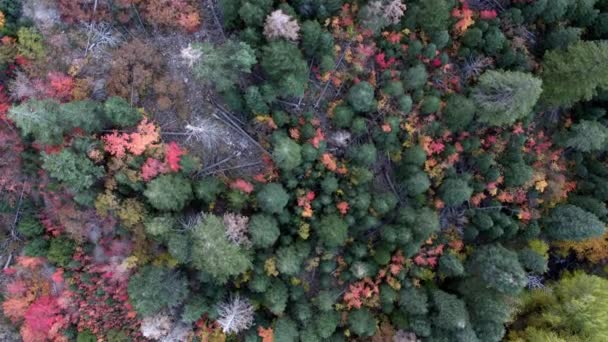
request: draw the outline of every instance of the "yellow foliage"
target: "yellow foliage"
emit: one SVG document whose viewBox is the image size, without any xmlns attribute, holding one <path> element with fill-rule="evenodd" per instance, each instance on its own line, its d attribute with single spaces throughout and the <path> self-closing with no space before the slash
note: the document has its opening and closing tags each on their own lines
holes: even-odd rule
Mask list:
<svg viewBox="0 0 608 342">
<path fill-rule="evenodd" d="M 556 243 L 557 246 L 563 254 L 567 254 L 570 250 L 574 251 L 579 259 L 586 259 L 593 263 L 598 263 L 605 260 L 608 260 L 608 232 L 603 235 L 603 236 L 582 241 L 565 241 Z"/>
<path fill-rule="evenodd" d="M 124 200 L 118 212 L 118 216 L 125 227 L 132 227 L 138 224 L 143 222 L 145 211 L 143 204 L 133 198 Z"/>
<path fill-rule="evenodd" d="M 298 231 L 298 235 L 304 240 L 307 240 L 310 235 L 310 225 L 307 223 L 302 223 Z"/>
<path fill-rule="evenodd" d="M 117 210 L 120 206 L 118 200 L 114 194 L 108 191 L 105 192 L 105 193 L 98 195 L 95 201 L 95 206 L 97 214 L 104 218 L 108 216 L 109 212 Z"/>
<path fill-rule="evenodd" d="M 0 11 L 0 29 L 4 27 L 5 23 L 5 17 L 2 11 Z"/>
<path fill-rule="evenodd" d="M 275 276 L 275 277 L 279 275 L 279 271 L 277 270 L 276 263 L 276 258 L 274 257 L 267 259 L 264 264 L 264 269 L 267 275 L 271 276 Z"/>
</svg>

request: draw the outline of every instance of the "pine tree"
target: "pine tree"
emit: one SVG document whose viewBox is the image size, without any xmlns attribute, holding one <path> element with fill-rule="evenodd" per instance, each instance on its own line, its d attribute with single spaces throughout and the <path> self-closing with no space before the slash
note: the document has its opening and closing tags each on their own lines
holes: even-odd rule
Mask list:
<svg viewBox="0 0 608 342">
<path fill-rule="evenodd" d="M 154 266 L 146 266 L 129 279 L 128 292 L 130 302 L 138 313 L 144 316 L 149 316 L 154 314 L 166 307 L 174 307 L 180 305 L 186 298 L 189 292 L 186 279 L 183 275 L 170 269 Z"/>
<path fill-rule="evenodd" d="M 192 188 L 189 180 L 181 176 L 173 174 L 166 174 L 158 177 L 148 183 L 147 183 L 144 195 L 152 206 L 158 210 L 171 211 L 179 211 L 193 198 Z"/>
<path fill-rule="evenodd" d="M 95 166 L 91 160 L 84 155 L 78 154 L 69 150 L 64 149 L 60 153 L 54 154 L 49 154 L 43 153 L 43 163 L 42 168 L 49 172 L 52 177 L 62 182 L 71 190 L 76 193 L 83 191 L 89 188 L 100 178 L 104 175 L 104 170 L 102 166 Z"/>
<path fill-rule="evenodd" d="M 308 67 L 299 48 L 295 44 L 282 40 L 277 41 L 273 41 L 263 48 L 260 64 L 264 71 L 269 77 L 277 91 L 280 95 L 295 96 L 302 96 L 306 87 L 308 74 Z"/>
<path fill-rule="evenodd" d="M 574 240 L 578 241 L 601 236 L 605 231 L 605 224 L 601 221 L 592 213 L 584 210 L 574 205 L 568 204 L 564 204 L 556 207 L 546 216 L 543 222 L 544 232 L 549 238 L 557 240 Z"/>
<path fill-rule="evenodd" d="M 192 263 L 196 268 L 209 274 L 216 280 L 221 283 L 225 282 L 228 277 L 238 275 L 246 271 L 252 267 L 250 258 L 246 251 L 238 245 L 229 241 L 226 232 L 224 224 L 220 218 L 211 214 L 204 214 L 198 221 L 191 231 L 192 243 Z"/>
<path fill-rule="evenodd" d="M 543 92 L 541 100 L 548 105 L 569 107 L 579 101 L 589 100 L 596 95 L 598 90 L 608 86 L 608 69 L 604 67 L 608 60 L 608 42 L 602 41 L 582 41 L 571 45 L 565 50 L 556 50 L 548 51 L 544 57 L 542 66 Z"/>
<path fill-rule="evenodd" d="M 479 277 L 481 281 L 485 283 L 487 287 L 492 288 L 502 293 L 510 295 L 515 295 L 522 291 L 527 282 L 526 274 L 520 264 L 516 253 L 505 248 L 499 244 L 479 247 L 474 251 L 467 263 L 467 270 L 469 274 Z"/>
<path fill-rule="evenodd" d="M 477 85 L 473 90 L 472 97 L 476 104 L 478 109 L 477 113 L 479 121 L 495 126 L 500 126 L 512 124 L 517 120 L 524 118 L 530 114 L 540 95 L 542 90 L 542 81 L 527 73 L 508 71 L 498 71 L 490 70 L 482 74 Z"/>
</svg>

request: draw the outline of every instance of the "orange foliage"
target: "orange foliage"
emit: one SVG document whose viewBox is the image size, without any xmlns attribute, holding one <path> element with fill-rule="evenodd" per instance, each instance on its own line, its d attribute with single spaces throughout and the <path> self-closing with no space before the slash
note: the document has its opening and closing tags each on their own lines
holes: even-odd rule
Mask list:
<svg viewBox="0 0 608 342">
<path fill-rule="evenodd" d="M 262 338 L 262 342 L 274 342 L 274 335 L 273 330 L 271 327 L 267 328 L 261 327 L 262 326 L 258 327 L 258 335 Z"/>
<path fill-rule="evenodd" d="M 454 26 L 455 30 L 458 34 L 462 34 L 471 26 L 475 23 L 472 17 L 474 12 L 468 8 L 468 4 L 462 0 L 462 9 L 453 9 L 452 14 L 453 17 L 460 19 Z"/>
<path fill-rule="evenodd" d="M 329 153 L 324 153 L 321 158 L 321 162 L 328 170 L 332 171 L 336 171 L 337 169 L 337 164 L 333 156 Z"/>
<path fill-rule="evenodd" d="M 578 258 L 582 260 L 587 260 L 593 263 L 597 263 L 608 260 L 608 232 L 603 235 L 603 236 L 578 242 L 576 241 L 565 241 L 556 243 L 557 246 L 562 252 L 567 253 L 571 250 L 575 252 Z"/>
<path fill-rule="evenodd" d="M 135 155 L 141 155 L 146 149 L 159 140 L 160 134 L 157 127 L 152 123 L 147 121 L 147 119 L 143 119 L 138 126 L 136 132 L 132 133 L 119 133 L 115 131 L 102 137 L 105 151 L 119 158 L 125 157 L 127 151 Z"/>
</svg>

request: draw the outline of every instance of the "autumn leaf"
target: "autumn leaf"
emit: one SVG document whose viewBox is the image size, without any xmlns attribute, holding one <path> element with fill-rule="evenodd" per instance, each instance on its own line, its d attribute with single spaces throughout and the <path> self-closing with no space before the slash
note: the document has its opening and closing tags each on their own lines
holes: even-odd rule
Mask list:
<svg viewBox="0 0 608 342">
<path fill-rule="evenodd" d="M 166 147 L 165 158 L 166 162 L 171 170 L 171 171 L 175 172 L 179 171 L 180 167 L 179 163 L 182 155 L 186 154 L 179 146 L 176 142 L 170 142 Z"/>
<path fill-rule="evenodd" d="M 231 183 L 230 188 L 233 189 L 239 190 L 243 192 L 248 194 L 252 192 L 254 188 L 252 184 L 240 178 L 235 180 L 235 181 Z"/>
<path fill-rule="evenodd" d="M 342 201 L 337 204 L 336 203 L 336 207 L 340 213 L 340 214 L 345 215 L 347 214 L 349 210 L 349 206 L 348 202 L 344 201 Z"/>
<path fill-rule="evenodd" d="M 258 327 L 258 335 L 262 338 L 262 342 L 274 342 L 274 335 L 273 330 L 271 327 L 267 328 L 261 327 L 262 326 Z"/>
<path fill-rule="evenodd" d="M 321 158 L 321 162 L 328 170 L 332 171 L 336 171 L 337 169 L 337 164 L 332 155 L 328 153 L 324 153 Z"/>
<path fill-rule="evenodd" d="M 535 183 L 535 189 L 542 193 L 543 193 L 545 189 L 548 185 L 548 182 L 545 180 L 541 180 Z"/>
<path fill-rule="evenodd" d="M 459 34 L 462 34 L 467 31 L 467 29 L 475 23 L 472 17 L 473 17 L 474 12 L 468 8 L 468 4 L 464 1 L 463 4 L 462 9 L 453 9 L 452 14 L 453 17 L 460 19 L 454 26 L 455 31 Z"/>
</svg>

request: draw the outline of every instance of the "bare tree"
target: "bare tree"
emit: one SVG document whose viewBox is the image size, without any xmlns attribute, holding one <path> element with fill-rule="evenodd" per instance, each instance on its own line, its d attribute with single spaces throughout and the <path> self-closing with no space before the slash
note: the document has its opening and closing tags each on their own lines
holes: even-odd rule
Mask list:
<svg viewBox="0 0 608 342">
<path fill-rule="evenodd" d="M 107 50 L 118 46 L 121 41 L 121 38 L 109 23 L 103 22 L 92 22 L 83 24 L 83 28 L 87 33 L 87 46 L 85 50 L 85 57 L 90 53 L 95 58 L 99 58 L 105 56 Z"/>
<path fill-rule="evenodd" d="M 283 38 L 294 41 L 299 38 L 299 32 L 300 28 L 296 20 L 286 14 L 281 10 L 276 10 L 267 16 L 265 23 L 264 30 L 264 34 L 268 39 L 279 38 Z"/>
<path fill-rule="evenodd" d="M 218 304 L 217 309 L 219 318 L 217 322 L 222 328 L 223 332 L 227 334 L 240 332 L 249 328 L 253 323 L 254 308 L 250 303 L 248 299 L 242 298 L 238 295 L 236 295 L 226 302 Z"/>
</svg>

